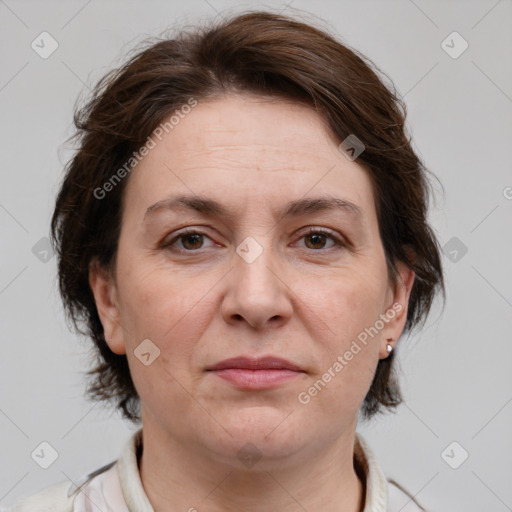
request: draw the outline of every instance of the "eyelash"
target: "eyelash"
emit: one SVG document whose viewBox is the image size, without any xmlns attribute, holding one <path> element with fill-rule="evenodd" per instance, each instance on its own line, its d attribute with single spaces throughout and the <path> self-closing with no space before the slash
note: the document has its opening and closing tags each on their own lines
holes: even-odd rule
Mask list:
<svg viewBox="0 0 512 512">
<path fill-rule="evenodd" d="M 176 249 L 172 247 L 176 241 L 190 235 L 199 235 L 209 237 L 206 233 L 193 229 L 187 228 L 187 229 L 177 234 L 168 242 L 163 242 L 162 247 L 180 253 L 186 253 L 191 254 L 199 252 L 201 249 L 194 250 Z M 308 235 L 317 234 L 324 235 L 332 240 L 337 248 L 343 248 L 348 245 L 330 231 L 318 228 L 309 228 L 307 232 L 303 234 L 300 238 L 301 239 Z M 327 251 L 333 248 L 315 250 L 311 249 L 314 252 L 318 252 Z"/>
</svg>

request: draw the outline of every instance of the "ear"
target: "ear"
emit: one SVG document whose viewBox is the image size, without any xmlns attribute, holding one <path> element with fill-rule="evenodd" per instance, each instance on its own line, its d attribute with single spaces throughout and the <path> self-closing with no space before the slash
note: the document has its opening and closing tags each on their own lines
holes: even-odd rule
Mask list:
<svg viewBox="0 0 512 512">
<path fill-rule="evenodd" d="M 388 301 L 384 315 L 386 316 L 385 326 L 382 331 L 381 344 L 379 352 L 379 358 L 382 359 L 388 357 L 387 344 L 391 345 L 394 350 L 396 347 L 397 341 L 404 329 L 407 317 L 409 299 L 412 289 L 415 277 L 414 271 L 403 262 L 399 261 L 395 264 L 398 272 L 395 284 L 389 286 Z"/>
<path fill-rule="evenodd" d="M 120 355 L 126 353 L 125 343 L 123 330 L 121 326 L 117 287 L 114 279 L 106 269 L 102 267 L 95 258 L 89 266 L 89 283 L 93 294 L 100 319 L 103 326 L 105 339 L 110 349 L 115 353 Z"/>
</svg>

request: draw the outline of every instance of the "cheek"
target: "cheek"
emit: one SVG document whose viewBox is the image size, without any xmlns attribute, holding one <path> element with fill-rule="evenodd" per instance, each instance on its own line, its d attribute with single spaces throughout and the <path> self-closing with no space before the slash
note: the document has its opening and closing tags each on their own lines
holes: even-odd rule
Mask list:
<svg viewBox="0 0 512 512">
<path fill-rule="evenodd" d="M 144 404 L 151 410 L 157 410 L 164 398 L 170 411 L 179 409 L 183 411 L 194 404 L 183 387 L 183 383 L 187 382 L 186 389 L 190 388 L 188 371 L 196 342 L 201 335 L 203 322 L 208 316 L 208 303 L 204 299 L 205 292 L 203 286 L 190 286 L 190 280 L 178 275 L 171 275 L 168 269 L 164 270 L 155 266 L 144 265 L 133 260 L 130 264 L 125 266 L 119 273 L 122 318 L 128 327 L 125 331 L 129 367 L 135 387 Z M 150 365 L 145 366 L 134 353 L 142 340 L 150 339 L 158 349 L 158 355 Z"/>
<path fill-rule="evenodd" d="M 139 260 L 132 259 L 119 274 L 120 295 L 123 299 L 121 307 L 123 321 L 127 326 L 127 345 L 134 350 L 142 340 L 149 339 L 155 343 L 160 351 L 158 363 L 178 378 L 189 365 L 194 353 L 194 347 L 211 320 L 212 313 L 215 309 L 211 302 L 214 295 L 206 293 L 213 288 L 219 277 L 211 274 L 202 278 L 188 276 L 186 272 L 178 272 Z"/>
<path fill-rule="evenodd" d="M 310 288 L 308 306 L 317 313 L 325 327 L 325 335 L 320 336 L 315 349 L 323 351 L 318 371 L 303 389 L 310 397 L 312 407 L 320 407 L 319 413 L 341 417 L 352 414 L 359 408 L 370 386 L 379 358 L 379 346 L 380 336 L 370 329 L 375 325 L 383 311 L 386 287 L 386 274 L 382 274 L 380 268 L 374 268 L 359 272 L 354 270 L 338 273 L 336 278 L 325 282 L 314 290 Z"/>
<path fill-rule="evenodd" d="M 376 362 L 366 348 L 361 353 L 355 356 L 339 373 L 333 367 L 315 380 L 310 387 L 303 390 L 302 399 L 306 396 L 309 401 L 308 405 L 299 405 L 307 408 L 311 407 L 311 413 L 316 409 L 318 416 L 329 419 L 334 425 L 343 422 L 357 414 L 368 391 L 372 381 L 376 366 Z"/>
<path fill-rule="evenodd" d="M 186 312 L 195 298 L 194 293 L 194 288 L 184 283 L 179 274 L 171 274 L 168 269 L 162 269 L 157 266 L 150 264 L 141 257 L 135 257 L 128 261 L 120 262 L 118 276 L 121 301 L 121 311 L 124 317 L 133 325 L 135 333 L 147 336 L 151 333 L 155 337 L 165 329 L 170 330 Z"/>
<path fill-rule="evenodd" d="M 385 283 L 386 276 L 380 273 L 379 269 L 368 268 L 360 272 L 356 269 L 338 269 L 330 276 L 325 279 L 318 280 L 316 286 L 311 286 L 311 281 L 303 285 L 298 293 L 310 310 L 315 313 L 324 326 L 331 345 L 337 349 L 341 349 L 367 327 L 372 326 L 383 312 L 386 288 Z"/>
</svg>

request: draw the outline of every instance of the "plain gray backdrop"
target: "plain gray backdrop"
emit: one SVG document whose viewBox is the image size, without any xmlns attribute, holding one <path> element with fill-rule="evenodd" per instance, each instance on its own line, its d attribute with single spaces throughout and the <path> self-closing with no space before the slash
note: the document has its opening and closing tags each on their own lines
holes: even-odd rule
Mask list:
<svg viewBox="0 0 512 512">
<path fill-rule="evenodd" d="M 408 126 L 416 149 L 429 169 L 439 177 L 445 192 L 436 184 L 437 197 L 429 216 L 442 244 L 447 283 L 447 303 L 443 313 L 437 303 L 422 332 L 401 340 L 398 351 L 405 402 L 397 411 L 358 428 L 371 445 L 387 477 L 396 479 L 430 511 L 512 511 L 512 374 L 512 266 L 512 4 L 511 0 L 449 1 L 405 0 L 356 1 L 266 2 L 266 6 L 290 14 L 312 13 L 346 43 L 367 55 L 391 78 L 408 106 Z M 75 1 L 59 2 L 0 0 L 0 65 L 1 165 L 0 212 L 1 234 L 0 297 L 1 316 L 0 403 L 0 505 L 6 506 L 51 484 L 67 479 L 75 480 L 117 458 L 123 445 L 135 429 L 117 414 L 84 401 L 84 372 L 88 369 L 89 343 L 71 332 L 65 322 L 56 284 L 56 260 L 46 247 L 50 218 L 64 165 L 71 153 L 64 140 L 72 133 L 73 105 L 104 73 L 122 61 L 124 53 L 146 37 L 160 35 L 165 28 L 263 6 L 257 3 L 221 0 L 155 1 Z M 59 455 L 48 469 L 41 468 L 30 455 L 47 441 Z"/>
</svg>

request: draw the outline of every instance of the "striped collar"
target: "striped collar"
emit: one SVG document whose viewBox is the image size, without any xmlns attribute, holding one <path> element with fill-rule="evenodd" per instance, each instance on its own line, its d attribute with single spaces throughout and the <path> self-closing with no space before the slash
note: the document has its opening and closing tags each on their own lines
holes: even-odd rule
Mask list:
<svg viewBox="0 0 512 512">
<path fill-rule="evenodd" d="M 68 496 L 75 494 L 73 512 L 87 512 L 91 510 L 116 510 L 116 512 L 155 512 L 143 488 L 138 467 L 138 460 L 142 447 L 142 428 L 140 428 L 127 441 L 118 460 L 109 464 L 89 475 L 80 484 L 71 486 L 68 491 Z M 364 512 L 387 512 L 388 494 L 388 483 L 378 464 L 372 451 L 362 436 L 356 432 L 354 447 L 354 464 L 358 473 L 365 478 L 365 503 Z"/>
</svg>

